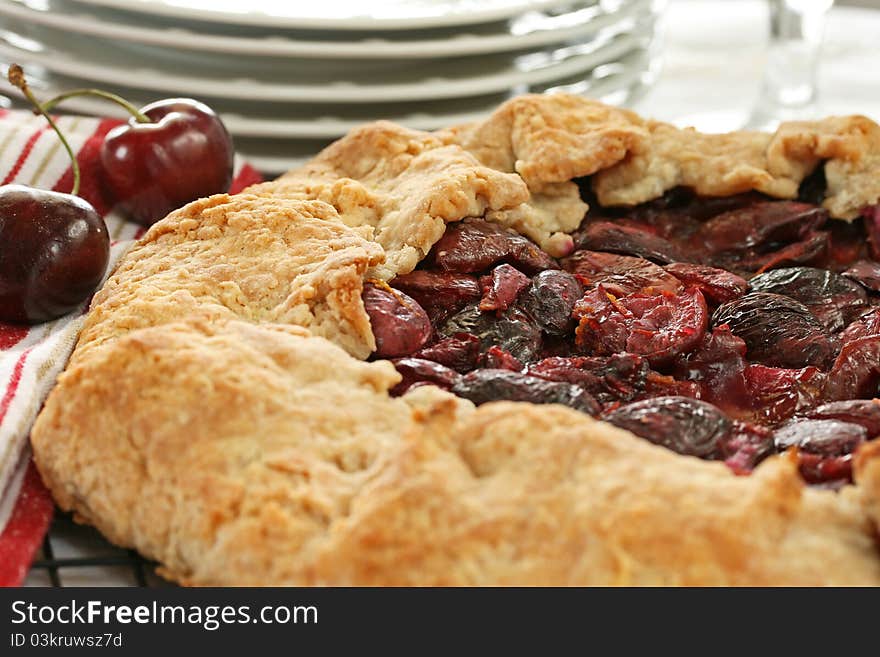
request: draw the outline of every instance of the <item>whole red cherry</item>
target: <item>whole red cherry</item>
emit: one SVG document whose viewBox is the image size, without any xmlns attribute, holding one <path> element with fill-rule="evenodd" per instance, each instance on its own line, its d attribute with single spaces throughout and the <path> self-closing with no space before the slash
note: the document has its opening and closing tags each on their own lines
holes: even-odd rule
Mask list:
<svg viewBox="0 0 880 657">
<path fill-rule="evenodd" d="M 110 130 L 101 148 L 100 156 L 104 171 L 104 182 L 118 202 L 120 209 L 136 222 L 148 226 L 162 218 L 171 211 L 201 197 L 227 191 L 232 179 L 234 151 L 229 133 L 218 116 L 207 105 L 191 99 L 165 99 L 146 105 L 140 112 L 150 123 L 133 117 L 127 123 Z"/>
<path fill-rule="evenodd" d="M 109 260 L 109 237 L 105 223 L 90 204 L 77 196 L 18 185 L 0 186 L 0 320 L 15 323 L 36 323 L 56 318 L 73 310 L 92 294 L 104 275 Z"/>
</svg>

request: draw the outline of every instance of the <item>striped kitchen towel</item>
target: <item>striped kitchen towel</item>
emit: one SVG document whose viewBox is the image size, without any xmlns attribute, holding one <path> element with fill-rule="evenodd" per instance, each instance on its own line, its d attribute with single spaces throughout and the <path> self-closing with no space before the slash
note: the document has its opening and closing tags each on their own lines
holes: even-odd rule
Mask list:
<svg viewBox="0 0 880 657">
<path fill-rule="evenodd" d="M 48 528 L 54 505 L 31 460 L 28 439 L 30 429 L 42 404 L 73 349 L 87 304 L 81 309 L 55 321 L 30 327 L 0 323 L 0 586 L 20 586 Z M 18 183 L 46 189 L 69 191 L 73 183 L 68 155 L 45 120 L 27 111 L 0 110 L 0 184 Z M 110 268 L 144 229 L 113 212 L 112 201 L 104 192 L 100 183 L 99 151 L 105 134 L 119 121 L 107 119 L 68 116 L 59 118 L 58 123 L 77 156 L 82 175 L 80 194 L 104 217 L 112 240 Z M 231 191 L 235 192 L 261 179 L 253 168 L 237 159 Z M 11 245 L 0 244 L 0 259 L 4 248 Z"/>
</svg>

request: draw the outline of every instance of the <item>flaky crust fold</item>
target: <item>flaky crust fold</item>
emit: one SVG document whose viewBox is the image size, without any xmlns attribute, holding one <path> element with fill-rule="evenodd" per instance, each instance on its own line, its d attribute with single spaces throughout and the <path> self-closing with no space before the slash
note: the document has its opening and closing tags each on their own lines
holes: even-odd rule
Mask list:
<svg viewBox="0 0 880 657">
<path fill-rule="evenodd" d="M 490 167 L 520 173 L 533 193 L 540 193 L 544 186 L 593 175 L 592 187 L 600 203 L 611 206 L 635 205 L 658 197 L 673 187 L 686 186 L 705 196 L 724 196 L 754 190 L 779 198 L 795 198 L 801 181 L 823 162 L 829 190 L 824 205 L 833 217 L 852 220 L 863 207 L 880 202 L 880 126 L 864 116 L 831 117 L 821 120 L 783 123 L 774 134 L 744 131 L 721 134 L 703 134 L 689 128 L 683 129 L 583 98 L 561 94 L 549 96 L 527 95 L 507 102 L 483 122 L 457 127 L 438 133 L 445 142 L 458 143 Z"/>
<path fill-rule="evenodd" d="M 443 234 L 447 222 L 456 221 L 469 216 L 481 216 L 487 211 L 514 208 L 528 200 L 528 190 L 520 178 L 480 165 L 475 158 L 457 146 L 446 146 L 430 134 L 406 129 L 388 122 L 378 122 L 356 130 L 330 146 L 302 168 L 291 172 L 274 181 L 251 187 L 248 193 L 295 199 L 317 199 L 333 205 L 348 225 L 374 227 L 376 241 L 385 249 L 386 261 L 371 271 L 371 276 L 382 279 L 411 271 Z"/>
<path fill-rule="evenodd" d="M 308 328 L 315 335 L 330 337 L 355 357 L 366 358 L 376 346 L 361 296 L 366 270 L 384 261 L 383 249 L 373 240 L 372 226 L 347 227 L 332 207 L 319 201 L 301 202 L 242 194 L 235 196 L 217 195 L 185 206 L 152 227 L 124 259 L 94 299 L 73 359 L 83 356 L 95 346 L 136 329 L 167 323 L 193 314 L 218 320 L 238 318 L 260 323 L 265 322 L 296 325 Z"/>
<path fill-rule="evenodd" d="M 75 353 L 37 420 L 31 436 L 36 462 L 59 505 L 113 540 L 157 560 L 168 577 L 192 585 L 880 585 L 880 445 L 870 444 L 856 455 L 855 484 L 837 493 L 805 487 L 791 455 L 769 458 L 749 477 L 736 477 L 722 464 L 684 457 L 568 408 L 507 402 L 475 406 L 429 385 L 396 399 L 387 393 L 401 378 L 391 363 L 362 361 L 376 346 L 361 299 L 363 280 L 411 270 L 442 234 L 445 223 L 476 215 L 498 221 L 564 253 L 585 208 L 573 179 L 588 176 L 602 202 L 638 203 L 684 183 L 707 195 L 756 189 L 780 198 L 795 195 L 798 182 L 825 161 L 829 211 L 844 218 L 876 199 L 877 125 L 854 116 L 783 127 L 775 134 L 698 135 L 572 96 L 527 96 L 507 103 L 484 122 L 431 135 L 381 122 L 357 129 L 298 170 L 237 196 L 216 196 L 185 206 L 151 228 L 124 259 L 94 301 Z"/>
</svg>

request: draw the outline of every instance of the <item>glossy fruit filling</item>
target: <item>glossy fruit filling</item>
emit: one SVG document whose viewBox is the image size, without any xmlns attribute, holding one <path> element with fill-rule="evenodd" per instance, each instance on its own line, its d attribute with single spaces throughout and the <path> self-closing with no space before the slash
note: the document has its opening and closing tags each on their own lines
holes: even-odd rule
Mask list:
<svg viewBox="0 0 880 657">
<path fill-rule="evenodd" d="M 868 208 L 854 223 L 832 220 L 816 201 L 821 179 L 807 181 L 799 201 L 778 201 L 753 193 L 724 198 L 700 198 L 680 188 L 655 201 L 629 209 L 604 209 L 590 199 L 591 210 L 573 236 L 574 252 L 557 261 L 528 239 L 478 218 L 453 223 L 416 270 L 385 283 L 367 283 L 363 296 L 377 342 L 376 358 L 391 358 L 403 378 L 394 395 L 424 384 L 436 385 L 479 404 L 501 399 L 542 403 L 560 403 L 605 420 L 681 454 L 722 461 L 739 474 L 747 474 L 766 456 L 796 447 L 802 475 L 811 484 L 835 487 L 851 481 L 853 453 L 880 434 L 880 297 L 880 206 Z"/>
</svg>

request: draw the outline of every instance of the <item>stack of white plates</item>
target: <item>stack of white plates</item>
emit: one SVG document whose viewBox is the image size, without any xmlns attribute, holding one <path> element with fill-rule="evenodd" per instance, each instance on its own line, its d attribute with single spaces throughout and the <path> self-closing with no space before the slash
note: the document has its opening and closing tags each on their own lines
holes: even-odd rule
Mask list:
<svg viewBox="0 0 880 657">
<path fill-rule="evenodd" d="M 77 87 L 97 87 L 120 94 L 138 106 L 165 97 L 189 96 L 204 101 L 220 113 L 242 152 L 268 174 L 287 169 L 360 123 L 384 117 L 414 128 L 430 130 L 480 118 L 513 94 L 565 90 L 619 104 L 631 102 L 656 76 L 656 21 L 664 0 L 294 0 L 0 0 L 0 63 L 17 62 L 24 66 L 32 86 L 41 98 Z M 117 108 L 93 97 L 68 100 L 60 109 L 121 116 Z M 17 93 L 6 84 L 0 91 L 14 97 Z"/>
</svg>

